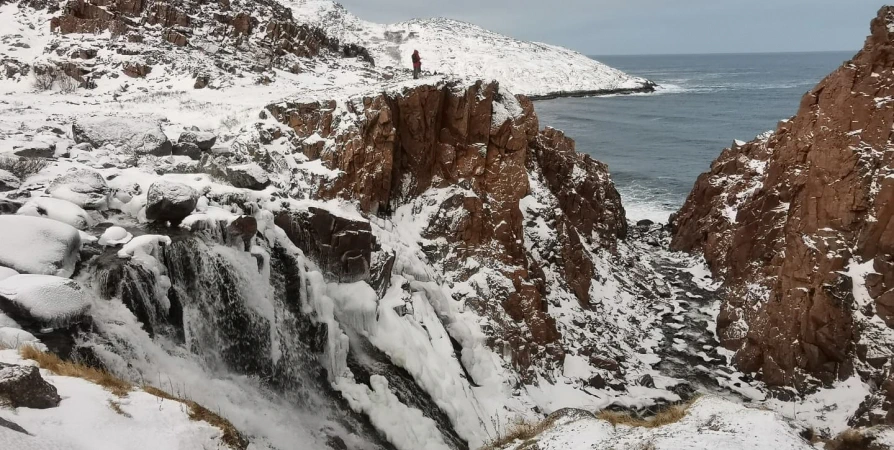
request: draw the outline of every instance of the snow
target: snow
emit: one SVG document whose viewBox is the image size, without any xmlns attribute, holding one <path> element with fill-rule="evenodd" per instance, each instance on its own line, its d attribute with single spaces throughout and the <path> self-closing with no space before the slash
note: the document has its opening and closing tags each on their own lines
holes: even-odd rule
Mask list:
<svg viewBox="0 0 894 450">
<path fill-rule="evenodd" d="M 359 20 L 337 3 L 327 0 L 289 0 L 284 3 L 291 7 L 294 15 L 300 20 L 316 24 L 342 42 L 362 45 L 369 50 L 378 67 L 390 66 L 408 69 L 412 67 L 410 56 L 415 49 L 421 53 L 423 70 L 450 75 L 469 80 L 496 80 L 510 92 L 532 96 L 543 96 L 564 92 L 636 89 L 644 87 L 646 80 L 628 75 L 571 50 L 547 44 L 521 41 L 486 30 L 472 24 L 444 18 L 414 20 L 388 25 L 382 25 Z"/>
<path fill-rule="evenodd" d="M 18 349 L 26 345 L 37 348 L 46 352 L 46 346 L 41 343 L 35 336 L 28 332 L 18 328 L 3 326 L 2 320 L 0 320 L 0 349 Z"/>
<path fill-rule="evenodd" d="M 92 226 L 93 222 L 85 210 L 70 201 L 49 197 L 37 197 L 29 200 L 20 208 L 16 214 L 37 217 L 44 217 L 64 223 L 80 230 L 84 230 Z"/>
<path fill-rule="evenodd" d="M 685 417 L 675 423 L 655 428 L 631 427 L 623 425 L 613 426 L 608 422 L 585 416 L 576 419 L 568 417 L 560 418 L 544 432 L 535 438 L 537 448 L 544 450 L 587 450 L 597 448 L 676 450 L 682 449 L 693 450 L 808 450 L 814 448 L 778 415 L 770 411 L 751 409 L 717 397 L 703 397 L 695 402 L 688 410 Z M 526 448 L 518 442 L 503 448 L 512 450 Z"/>
<path fill-rule="evenodd" d="M 105 230 L 97 243 L 104 246 L 113 246 L 126 244 L 133 239 L 133 235 L 123 228 L 116 226 L 112 226 Z"/>
<path fill-rule="evenodd" d="M 132 239 L 124 245 L 118 253 L 118 256 L 125 259 L 144 256 L 148 256 L 154 254 L 161 245 L 170 245 L 172 241 L 169 237 L 160 235 L 142 235 Z"/>
<path fill-rule="evenodd" d="M 64 278 L 50 275 L 20 274 L 0 281 L 0 296 L 22 307 L 35 318 L 44 322 L 56 324 L 63 323 L 86 312 L 90 306 L 87 292 L 78 282 Z"/>
<path fill-rule="evenodd" d="M 68 173 L 53 182 L 47 190 L 47 194 L 55 198 L 68 201 L 81 208 L 94 209 L 105 209 L 107 206 L 109 190 L 107 184 L 100 174 L 92 170 L 79 169 Z"/>
<path fill-rule="evenodd" d="M 70 225 L 49 219 L 36 217 L 1 215 L 0 221 L 0 265 L 24 273 L 55 275 L 67 277 L 73 273 L 78 260 L 81 243 L 78 230 Z"/>
<path fill-rule="evenodd" d="M 10 268 L 0 266 L 0 281 L 1 281 L 14 275 L 18 275 L 20 273 Z"/>
<path fill-rule="evenodd" d="M 190 420 L 187 407 L 178 402 L 163 399 L 139 390 L 132 391 L 125 397 L 117 397 L 99 386 L 78 378 L 56 376 L 42 369 L 41 374 L 45 380 L 55 386 L 62 400 L 58 407 L 47 409 L 19 408 L 4 414 L 4 418 L 12 421 L 29 432 L 31 437 L 0 426 L 0 448 L 23 450 L 121 450 L 156 450 L 160 449 L 183 450 L 228 448 L 221 440 L 222 431 L 206 422 Z M 0 362 L 15 364 L 30 364 L 19 358 L 15 351 L 4 350 L 0 352 Z M 113 406 L 120 408 L 123 414 L 113 411 Z"/>
</svg>

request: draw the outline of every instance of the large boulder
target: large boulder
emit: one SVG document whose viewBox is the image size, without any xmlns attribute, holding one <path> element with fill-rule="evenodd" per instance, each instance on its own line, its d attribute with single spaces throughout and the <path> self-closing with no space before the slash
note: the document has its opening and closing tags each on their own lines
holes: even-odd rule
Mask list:
<svg viewBox="0 0 894 450">
<path fill-rule="evenodd" d="M 284 230 L 292 242 L 317 263 L 328 278 L 345 282 L 353 282 L 369 278 L 371 255 L 374 239 L 369 221 L 340 216 L 320 208 L 311 207 L 304 211 L 284 211 L 275 217 L 275 224 Z"/>
<path fill-rule="evenodd" d="M 18 210 L 16 214 L 38 217 L 44 217 L 64 223 L 83 231 L 92 225 L 92 220 L 85 210 L 77 205 L 68 201 L 49 197 L 37 197 L 29 200 Z"/>
<path fill-rule="evenodd" d="M 80 234 L 77 229 L 67 224 L 46 218 L 16 215 L 0 215 L 0 265 L 7 267 L 22 273 L 53 275 L 67 277 L 72 275 L 79 257 L 81 242 Z"/>
<path fill-rule="evenodd" d="M 132 152 L 137 156 L 151 155 L 160 156 L 172 155 L 172 145 L 158 122 L 139 119 L 116 117 L 94 117 L 78 119 L 72 126 L 73 137 L 77 143 L 90 143 L 95 149 L 111 144 L 123 152 Z"/>
<path fill-rule="evenodd" d="M 208 151 L 212 149 L 217 140 L 217 136 L 211 133 L 194 131 L 185 131 L 180 136 L 178 140 L 178 144 L 193 144 L 201 150 Z"/>
<path fill-rule="evenodd" d="M 259 165 L 255 163 L 228 166 L 226 172 L 228 181 L 235 187 L 256 190 L 262 190 L 270 185 L 270 181 L 267 172 Z"/>
<path fill-rule="evenodd" d="M 167 221 L 177 225 L 185 218 L 190 215 L 197 205 L 199 195 L 197 191 L 191 187 L 180 183 L 165 181 L 158 181 L 151 185 L 147 193 L 146 219 L 153 221 Z"/>
<path fill-rule="evenodd" d="M 54 198 L 66 200 L 84 209 L 106 209 L 111 191 L 102 175 L 95 171 L 87 169 L 79 169 L 67 173 L 54 181 L 47 189 L 47 194 Z"/>
<path fill-rule="evenodd" d="M 90 307 L 87 291 L 77 282 L 70 279 L 48 275 L 21 274 L 13 276 L 0 281 L 0 311 L 20 323 L 31 323 L 35 322 L 52 326 L 63 326 L 84 315 Z"/>
<path fill-rule="evenodd" d="M 0 169 L 0 192 L 5 192 L 18 189 L 21 185 L 21 180 L 13 174 L 5 170 Z"/>
<path fill-rule="evenodd" d="M 51 384 L 42 378 L 37 367 L 31 366 L 7 365 L 0 362 L 0 398 L 9 401 L 14 408 L 25 408 L 46 409 L 58 406 L 61 400 L 56 388 Z"/>
</svg>

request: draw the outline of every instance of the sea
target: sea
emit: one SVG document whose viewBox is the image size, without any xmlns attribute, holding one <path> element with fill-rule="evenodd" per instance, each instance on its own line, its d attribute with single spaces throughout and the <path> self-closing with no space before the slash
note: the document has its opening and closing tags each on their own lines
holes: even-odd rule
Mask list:
<svg viewBox="0 0 894 450">
<path fill-rule="evenodd" d="M 633 75 L 644 77 L 658 83 L 659 87 L 656 93 L 582 98 L 568 98 L 540 101 L 535 105 L 542 125 L 563 130 L 576 141 L 576 149 L 608 164 L 613 179 L 621 195 L 629 221 L 648 219 L 657 222 L 666 222 L 670 213 L 680 208 L 700 174 L 708 170 L 712 161 L 735 140 L 749 141 L 761 133 L 775 129 L 779 120 L 789 118 L 796 113 L 803 95 L 856 52 L 820 52 L 812 53 L 739 54 L 633 56 L 593 56 L 597 60 Z"/>
</svg>

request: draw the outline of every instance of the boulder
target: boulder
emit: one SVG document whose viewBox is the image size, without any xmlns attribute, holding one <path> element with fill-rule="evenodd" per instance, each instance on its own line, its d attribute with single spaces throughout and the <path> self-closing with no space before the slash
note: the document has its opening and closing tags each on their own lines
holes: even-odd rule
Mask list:
<svg viewBox="0 0 894 450">
<path fill-rule="evenodd" d="M 80 234 L 77 229 L 67 224 L 46 218 L 18 215 L 0 215 L 0 265 L 24 273 L 55 275 L 67 277 L 72 275 L 79 257 L 81 242 Z"/>
<path fill-rule="evenodd" d="M 369 279 L 372 247 L 374 239 L 370 223 L 362 218 L 351 218 L 335 215 L 321 208 L 311 207 L 304 211 L 291 212 L 285 210 L 275 217 L 275 224 L 284 230 L 291 241 L 317 263 L 328 278 L 345 282 L 351 282 Z"/>
<path fill-rule="evenodd" d="M 43 217 L 65 223 L 80 230 L 85 230 L 93 224 L 93 221 L 84 209 L 68 201 L 50 197 L 37 197 L 29 200 L 18 210 L 16 214 L 37 217 Z"/>
<path fill-rule="evenodd" d="M 18 189 L 21 185 L 21 180 L 17 177 L 11 173 L 5 170 L 0 169 L 0 192 L 5 192 Z"/>
<path fill-rule="evenodd" d="M 256 190 L 262 190 L 271 184 L 267 172 L 259 165 L 255 163 L 228 166 L 226 170 L 227 180 L 235 187 Z"/>
<path fill-rule="evenodd" d="M 167 221 L 174 225 L 178 224 L 193 212 L 197 204 L 199 196 L 198 192 L 191 187 L 183 184 L 167 181 L 159 181 L 152 184 L 147 192 L 146 218 L 151 221 Z"/>
<path fill-rule="evenodd" d="M 58 406 L 61 400 L 56 388 L 51 384 L 42 378 L 38 368 L 34 366 L 9 365 L 0 363 L 0 397 L 9 401 L 14 408 L 23 408 L 46 409 Z"/>
<path fill-rule="evenodd" d="M 87 291 L 77 282 L 70 279 L 49 275 L 20 274 L 10 277 L 0 281 L 0 311 L 17 322 L 24 324 L 37 322 L 42 325 L 48 325 L 54 328 L 67 325 L 73 320 L 82 317 L 90 307 Z"/>
<path fill-rule="evenodd" d="M 93 117 L 78 119 L 72 126 L 72 131 L 76 143 L 89 143 L 95 148 L 112 145 L 122 152 L 131 152 L 137 156 L 151 155 L 158 156 L 166 156 L 172 154 L 172 145 L 163 131 L 159 123 L 155 121 L 118 117 Z"/>
<path fill-rule="evenodd" d="M 68 201 L 84 209 L 91 209 L 102 210 L 107 208 L 109 197 L 111 191 L 104 178 L 98 172 L 87 169 L 79 169 L 67 173 L 53 182 L 47 189 L 46 193 L 54 198 Z"/>
<path fill-rule="evenodd" d="M 242 243 L 247 251 L 251 247 L 251 242 L 258 230 L 258 224 L 256 219 L 251 216 L 241 216 L 230 223 L 227 228 L 227 232 L 230 242 L 235 243 Z"/>
<path fill-rule="evenodd" d="M 5 199 L 0 199 L 0 215 L 14 214 L 22 207 L 22 203 L 16 201 Z"/>
<path fill-rule="evenodd" d="M 216 142 L 217 136 L 212 133 L 195 131 L 185 131 L 180 136 L 177 143 L 188 143 L 195 144 L 200 149 L 204 151 L 211 150 Z"/>
<path fill-rule="evenodd" d="M 194 160 L 199 160 L 202 154 L 202 150 L 194 143 L 187 143 L 179 142 L 173 146 L 172 154 L 176 156 L 187 156 Z"/>
</svg>

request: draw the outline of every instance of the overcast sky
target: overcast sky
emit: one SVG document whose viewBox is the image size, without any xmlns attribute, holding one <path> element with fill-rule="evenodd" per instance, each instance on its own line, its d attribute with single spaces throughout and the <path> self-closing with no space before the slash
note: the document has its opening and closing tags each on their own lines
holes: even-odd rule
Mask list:
<svg viewBox="0 0 894 450">
<path fill-rule="evenodd" d="M 868 34 L 869 23 L 884 1 L 876 0 L 338 0 L 362 19 L 383 23 L 397 22 L 412 18 L 442 16 L 471 22 L 492 30 L 518 38 L 566 46 L 590 55 L 795 51 L 858 50 Z"/>
</svg>

